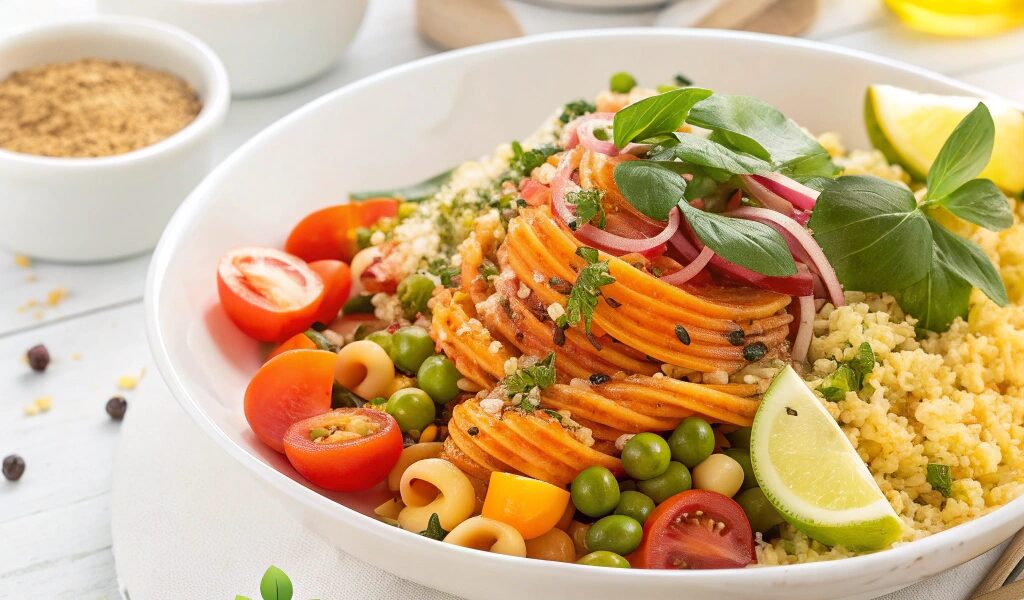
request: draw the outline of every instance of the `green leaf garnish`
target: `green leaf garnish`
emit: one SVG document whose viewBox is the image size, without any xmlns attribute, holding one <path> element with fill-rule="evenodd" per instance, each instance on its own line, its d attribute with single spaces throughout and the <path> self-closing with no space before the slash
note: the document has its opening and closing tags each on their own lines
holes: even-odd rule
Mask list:
<svg viewBox="0 0 1024 600">
<path fill-rule="evenodd" d="M 952 480 L 950 467 L 946 465 L 933 463 L 928 463 L 926 469 L 926 480 L 932 488 L 939 492 L 945 497 L 951 497 L 951 492 Z"/>
<path fill-rule="evenodd" d="M 510 396 L 520 393 L 527 393 L 534 388 L 545 389 L 555 383 L 555 355 L 552 351 L 543 359 L 529 366 L 520 368 L 514 373 L 506 377 L 503 384 Z"/>
<path fill-rule="evenodd" d="M 350 194 L 350 198 L 355 201 L 378 197 L 397 198 L 407 202 L 420 202 L 434 196 L 451 178 L 452 170 L 448 170 L 419 183 L 404 187 L 390 189 L 358 192 Z"/>
<path fill-rule="evenodd" d="M 576 206 L 576 218 L 568 225 L 572 230 L 576 230 L 580 227 L 593 222 L 598 227 L 602 229 L 606 226 L 606 215 L 602 203 L 604 192 L 598 189 L 589 189 L 587 190 L 575 190 L 566 194 L 565 199 L 567 203 Z"/>
<path fill-rule="evenodd" d="M 979 289 L 999 306 L 1005 306 L 1008 302 L 1007 291 L 998 272 L 981 249 L 974 243 L 956 236 L 934 220 L 928 218 L 935 244 L 936 257 L 933 261 L 933 265 L 939 264 L 955 275 Z"/>
<path fill-rule="evenodd" d="M 711 139 L 739 151 L 773 163 L 776 169 L 800 181 L 813 177 L 834 177 L 839 170 L 831 161 L 826 150 L 794 122 L 768 103 L 756 98 L 738 95 L 715 94 L 693 106 L 687 119 L 689 123 L 712 130 Z"/>
<path fill-rule="evenodd" d="M 372 304 L 372 294 L 357 294 L 347 300 L 342 309 L 342 315 L 359 314 L 374 313 L 374 308 Z"/>
<path fill-rule="evenodd" d="M 676 133 L 677 143 L 652 154 L 650 158 L 657 161 L 676 159 L 692 164 L 717 169 L 730 174 L 741 174 L 764 173 L 771 170 L 771 165 L 766 161 L 746 153 L 733 150 L 721 144 L 706 138 L 694 134 Z"/>
<path fill-rule="evenodd" d="M 960 218 L 992 231 L 1001 231 L 1010 227 L 1013 223 L 1013 216 L 1005 195 L 989 179 L 975 179 L 964 184 L 936 203 Z"/>
<path fill-rule="evenodd" d="M 537 148 L 529 150 L 524 150 L 518 141 L 513 141 L 511 145 L 514 157 L 510 158 L 509 171 L 506 177 L 510 179 L 517 180 L 521 179 L 530 175 L 534 169 L 544 164 L 548 157 L 560 150 L 556 146 L 550 145 L 541 146 Z"/>
<path fill-rule="evenodd" d="M 450 264 L 446 258 L 438 258 L 433 260 L 428 264 L 427 271 L 440 279 L 443 287 L 452 287 L 453 282 L 453 278 L 460 274 L 461 269 Z M 373 312 L 372 310 L 367 312 Z"/>
<path fill-rule="evenodd" d="M 442 541 L 449 532 L 443 529 L 440 523 L 439 517 L 437 513 L 432 513 L 428 521 L 427 528 L 418 534 L 437 541 Z"/>
<path fill-rule="evenodd" d="M 869 343 L 863 342 L 858 348 L 856 356 L 852 359 L 839 364 L 836 370 L 824 380 L 818 390 L 828 401 L 837 402 L 843 400 L 849 391 L 860 391 L 863 387 L 864 378 L 875 368 L 875 355 Z"/>
<path fill-rule="evenodd" d="M 665 221 L 669 213 L 683 197 L 687 187 L 687 183 L 678 172 L 669 167 L 673 163 L 663 163 L 647 160 L 621 162 L 614 168 L 613 175 L 620 192 L 638 211 L 654 219 Z"/>
<path fill-rule="evenodd" d="M 977 176 L 989 162 L 994 142 L 995 130 L 994 123 L 988 108 L 980 102 L 957 126 L 947 139 L 932 164 L 927 177 L 927 199 L 941 200 Z"/>
<path fill-rule="evenodd" d="M 601 287 L 615 282 L 615 278 L 610 275 L 608 261 L 599 261 L 598 251 L 592 248 L 580 247 L 576 251 L 588 264 L 581 269 L 567 299 L 565 313 L 556 324 L 561 327 L 576 326 L 582 320 L 587 334 L 591 334 L 593 314 L 596 309 L 601 291 Z"/>
<path fill-rule="evenodd" d="M 583 99 L 579 99 L 570 102 L 565 105 L 562 112 L 559 117 L 559 121 L 564 124 L 568 123 L 573 120 L 579 117 L 596 111 L 595 105 Z"/>
<path fill-rule="evenodd" d="M 704 245 L 709 247 L 726 260 L 766 276 L 783 277 L 797 274 L 797 268 L 786 242 L 779 233 L 770 227 L 757 222 L 723 216 L 718 214 L 702 211 L 683 201 L 677 204 L 696 235 Z"/>
<path fill-rule="evenodd" d="M 659 134 L 672 133 L 683 124 L 691 108 L 696 104 L 712 95 L 711 90 L 689 87 L 672 90 L 637 102 L 622 109 L 616 113 L 613 121 L 614 141 L 615 145 L 620 148 L 635 140 L 643 140 Z"/>
<path fill-rule="evenodd" d="M 260 588 L 260 592 L 263 600 L 291 600 L 293 593 L 292 583 L 286 574 L 280 569 L 275 566 L 270 566 L 266 571 L 261 581 Z"/>
<path fill-rule="evenodd" d="M 821 192 L 808 225 L 835 270 L 840 281 L 849 289 L 871 292 L 897 291 L 924 277 L 931 267 L 932 241 L 927 219 L 918 209 L 913 194 L 907 189 L 879 178 L 867 176 L 845 176 L 837 179 Z"/>
</svg>

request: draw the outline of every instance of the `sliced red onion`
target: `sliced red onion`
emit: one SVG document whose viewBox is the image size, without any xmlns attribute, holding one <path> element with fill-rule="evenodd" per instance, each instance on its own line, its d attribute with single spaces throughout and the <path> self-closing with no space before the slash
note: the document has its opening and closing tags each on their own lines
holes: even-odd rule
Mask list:
<svg viewBox="0 0 1024 600">
<path fill-rule="evenodd" d="M 728 216 L 756 221 L 771 226 L 782 234 L 790 245 L 791 249 L 794 253 L 804 252 L 807 257 L 806 262 L 811 271 L 819 275 L 826 288 L 829 300 L 837 307 L 843 306 L 845 302 L 843 291 L 833 268 L 817 243 L 806 229 L 793 220 L 775 211 L 761 208 L 749 207 L 742 207 L 725 213 Z"/>
<path fill-rule="evenodd" d="M 697 275 L 708 265 L 715 254 L 709 247 L 705 246 L 700 252 L 698 256 L 685 267 L 675 272 L 660 278 L 660 280 L 673 285 L 679 286 L 687 282 Z"/>
<path fill-rule="evenodd" d="M 792 358 L 798 362 L 805 362 L 807 358 L 811 340 L 813 336 L 813 324 L 816 313 L 814 300 L 813 296 L 801 296 L 799 300 L 800 321 L 792 349 Z"/>
<path fill-rule="evenodd" d="M 793 215 L 793 205 L 787 200 L 766 187 L 751 175 L 740 175 L 739 178 L 743 183 L 743 187 L 751 197 L 759 202 L 765 207 L 788 216 Z"/>
<path fill-rule="evenodd" d="M 795 207 L 805 211 L 812 211 L 820 193 L 780 173 L 769 173 L 762 175 L 750 175 L 753 179 L 768 189 L 791 203 Z"/>
<path fill-rule="evenodd" d="M 668 220 L 660 232 L 650 238 L 629 238 L 617 235 L 588 224 L 582 226 L 575 231 L 576 237 L 607 249 L 627 253 L 644 253 L 669 241 L 678 230 L 681 220 L 678 208 L 673 208 L 668 215 Z M 573 150 L 563 154 L 551 186 L 551 202 L 554 212 L 568 225 L 574 221 L 574 215 L 566 200 L 567 193 L 581 189 L 579 185 L 572 180 L 572 175 L 579 163 L 579 154 Z"/>
<path fill-rule="evenodd" d="M 676 235 L 670 238 L 669 242 L 680 254 L 686 260 L 692 262 L 697 258 L 701 251 L 697 249 L 684 233 L 682 227 Z"/>
<path fill-rule="evenodd" d="M 614 117 L 614 113 L 608 112 L 595 112 L 580 117 L 567 124 L 563 132 L 563 147 L 568 150 L 573 148 L 578 144 L 583 146 L 589 150 L 610 156 L 617 156 L 620 152 L 612 141 L 598 139 L 594 134 L 594 129 L 598 127 L 605 127 L 612 124 Z"/>
</svg>

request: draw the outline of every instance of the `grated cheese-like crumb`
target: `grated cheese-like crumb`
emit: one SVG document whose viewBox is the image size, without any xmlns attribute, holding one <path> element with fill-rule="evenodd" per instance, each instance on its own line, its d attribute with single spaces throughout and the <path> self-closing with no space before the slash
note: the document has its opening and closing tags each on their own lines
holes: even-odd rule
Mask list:
<svg viewBox="0 0 1024 600">
<path fill-rule="evenodd" d="M 63 287 L 59 287 L 48 292 L 46 301 L 49 306 L 54 307 L 60 304 L 60 302 L 66 298 L 69 294 L 68 290 Z"/>
<path fill-rule="evenodd" d="M 506 376 L 511 375 L 516 372 L 519 368 L 519 361 L 517 357 L 511 357 L 505 361 L 503 365 L 503 369 Z"/>
<path fill-rule="evenodd" d="M 623 434 L 616 439 L 615 444 L 616 449 L 621 451 L 629 440 L 633 438 L 637 434 Z"/>
<path fill-rule="evenodd" d="M 565 315 L 565 309 L 561 304 L 557 303 L 553 303 L 547 307 L 547 312 L 548 316 L 553 320 L 551 321 L 556 321 L 560 318 Z"/>
<path fill-rule="evenodd" d="M 728 373 L 719 370 L 704 374 L 703 379 L 704 383 L 716 385 L 722 385 L 730 383 Z"/>
<path fill-rule="evenodd" d="M 502 350 L 503 346 L 501 342 L 497 340 L 491 342 L 487 350 L 492 354 L 496 354 Z"/>
<path fill-rule="evenodd" d="M 482 388 L 470 379 L 464 377 L 457 380 L 457 387 L 462 391 L 474 393 L 482 390 Z"/>
<path fill-rule="evenodd" d="M 517 296 L 521 299 L 525 299 L 529 297 L 531 293 L 530 288 L 524 283 L 520 282 L 520 286 L 517 292 Z"/>
<path fill-rule="evenodd" d="M 490 414 L 495 416 L 499 415 L 504 404 L 504 402 L 499 398 L 485 398 L 479 402 L 481 409 Z"/>
<path fill-rule="evenodd" d="M 31 267 L 32 263 L 31 259 L 27 256 L 19 254 L 14 255 L 14 261 L 17 266 L 23 268 L 27 268 Z"/>
</svg>

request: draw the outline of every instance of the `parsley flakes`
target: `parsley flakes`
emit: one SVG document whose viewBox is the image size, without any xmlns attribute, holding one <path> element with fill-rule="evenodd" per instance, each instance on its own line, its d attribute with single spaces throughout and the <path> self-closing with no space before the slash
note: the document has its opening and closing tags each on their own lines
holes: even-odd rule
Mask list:
<svg viewBox="0 0 1024 600">
<path fill-rule="evenodd" d="M 574 231 L 584 225 L 592 223 L 604 230 L 606 223 L 606 215 L 602 203 L 604 192 L 595 188 L 587 190 L 577 190 L 567 193 L 565 197 L 566 202 L 576 207 L 576 218 L 567 225 Z"/>
<path fill-rule="evenodd" d="M 555 355 L 552 351 L 543 359 L 529 366 L 521 368 L 506 378 L 504 384 L 509 396 L 521 393 L 529 393 L 532 389 L 537 388 L 543 390 L 555 383 Z"/>
<path fill-rule="evenodd" d="M 593 315 L 598 303 L 598 299 L 601 294 L 600 287 L 616 282 L 615 278 L 609 274 L 609 267 L 608 262 L 598 260 L 599 254 L 597 250 L 589 247 L 579 247 L 575 253 L 588 263 L 579 273 L 570 293 L 566 305 L 566 313 L 555 322 L 559 327 L 575 326 L 582 321 L 587 335 L 591 334 Z"/>
</svg>

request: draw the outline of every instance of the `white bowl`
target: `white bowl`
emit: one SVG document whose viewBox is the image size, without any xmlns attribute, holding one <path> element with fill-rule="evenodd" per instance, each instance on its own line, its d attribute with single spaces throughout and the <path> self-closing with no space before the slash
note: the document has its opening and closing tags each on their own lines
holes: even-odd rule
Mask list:
<svg viewBox="0 0 1024 600">
<path fill-rule="evenodd" d="M 125 154 L 94 158 L 54 158 L 0 150 L 0 246 L 42 259 L 75 262 L 104 260 L 137 254 L 153 248 L 172 213 L 212 166 L 214 137 L 223 120 L 229 103 L 228 81 L 223 66 L 209 48 L 189 34 L 169 26 L 140 19 L 106 17 L 77 20 L 34 28 L 0 41 L 0 81 L 16 70 L 48 63 L 93 58 L 129 61 L 173 73 L 189 83 L 198 93 L 203 106 L 199 115 L 185 128 L 158 143 Z"/>
<path fill-rule="evenodd" d="M 876 554 L 832 562 L 724 571 L 656 571 L 601 569 L 508 557 L 440 544 L 361 515 L 373 505 L 372 498 L 321 493 L 302 480 L 283 457 L 261 445 L 251 433 L 242 414 L 242 392 L 261 361 L 257 345 L 234 328 L 217 305 L 214 275 L 217 258 L 232 247 L 248 244 L 281 245 L 291 224 L 311 210 L 344 197 L 347 192 L 415 182 L 528 133 L 564 101 L 592 94 L 606 85 L 608 73 L 626 68 L 647 84 L 665 81 L 681 71 L 701 85 L 722 91 L 755 94 L 774 104 L 812 130 L 841 132 L 851 147 L 867 146 L 861 115 L 864 87 L 879 81 L 931 92 L 985 95 L 982 91 L 926 71 L 861 53 L 800 40 L 734 32 L 643 29 L 590 31 L 512 40 L 449 53 L 392 69 L 333 92 L 276 123 L 241 148 L 196 189 L 172 220 L 154 256 L 147 285 L 147 327 L 156 362 L 175 397 L 217 443 L 259 479 L 316 534 L 323 535 L 345 552 L 406 578 L 468 598 L 717 599 L 723 597 L 799 600 L 869 598 L 913 583 L 975 557 L 1000 543 L 1024 524 L 1024 498 L 947 532 Z"/>
<path fill-rule="evenodd" d="M 100 12 L 133 15 L 154 18 L 173 24 L 192 33 L 209 44 L 225 63 L 231 81 L 232 93 L 237 96 L 250 96 L 270 93 L 296 86 L 321 74 L 335 63 L 355 36 L 366 10 L 367 0 L 96 0 Z"/>
</svg>

